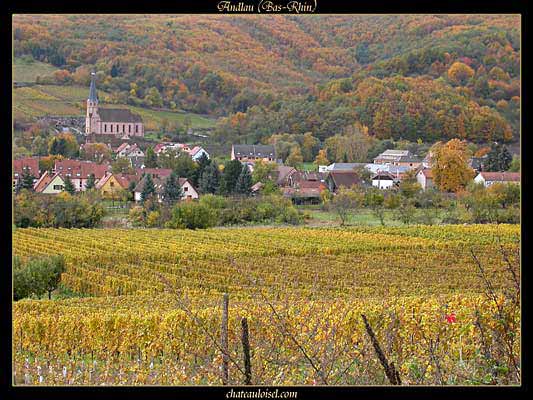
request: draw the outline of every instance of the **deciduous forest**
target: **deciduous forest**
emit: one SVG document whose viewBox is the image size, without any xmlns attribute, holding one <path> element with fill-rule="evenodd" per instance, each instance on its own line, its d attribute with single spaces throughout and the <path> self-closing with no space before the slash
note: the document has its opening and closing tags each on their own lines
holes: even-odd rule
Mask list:
<svg viewBox="0 0 533 400">
<path fill-rule="evenodd" d="M 38 83 L 72 86 L 88 86 L 91 70 L 96 71 L 99 89 L 106 94 L 106 102 L 156 109 L 182 111 L 213 116 L 219 119 L 214 131 L 215 137 L 222 142 L 266 142 L 272 134 L 302 134 L 309 132 L 321 140 L 342 133 L 356 122 L 365 125 L 370 135 L 386 139 L 432 142 L 456 137 L 479 143 L 489 141 L 516 141 L 519 136 L 520 97 L 520 16 L 438 15 L 358 16 L 310 15 L 302 16 L 280 15 L 259 18 L 255 16 L 177 15 L 122 15 L 119 19 L 111 15 L 18 15 L 13 20 L 15 58 L 26 57 L 58 68 L 51 74 L 37 77 Z"/>
</svg>

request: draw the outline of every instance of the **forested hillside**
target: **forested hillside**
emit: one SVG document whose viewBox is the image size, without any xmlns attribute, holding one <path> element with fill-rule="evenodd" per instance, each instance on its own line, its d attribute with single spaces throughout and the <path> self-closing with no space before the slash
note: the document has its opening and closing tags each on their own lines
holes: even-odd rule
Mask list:
<svg viewBox="0 0 533 400">
<path fill-rule="evenodd" d="M 321 140 L 342 132 L 357 121 L 368 127 L 368 133 L 382 139 L 401 139 L 431 141 L 456 137 L 478 142 L 516 139 L 519 134 L 520 88 L 520 16 L 477 16 L 473 15 L 433 16 L 296 16 L 132 15 L 22 16 L 14 17 L 15 57 L 30 56 L 39 61 L 51 64 L 59 70 L 37 80 L 42 83 L 88 86 L 90 70 L 96 69 L 99 89 L 109 93 L 109 102 L 152 108 L 166 108 L 223 117 L 217 126 L 216 135 L 221 141 L 255 142 L 279 133 L 300 134 L 310 132 Z"/>
</svg>

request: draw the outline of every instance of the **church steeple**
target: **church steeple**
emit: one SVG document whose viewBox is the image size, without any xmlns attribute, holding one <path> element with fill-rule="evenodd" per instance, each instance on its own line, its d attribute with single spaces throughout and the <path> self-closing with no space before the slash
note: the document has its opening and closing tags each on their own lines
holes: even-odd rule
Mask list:
<svg viewBox="0 0 533 400">
<path fill-rule="evenodd" d="M 95 72 L 91 72 L 91 77 L 90 90 L 89 97 L 87 100 L 86 125 L 85 130 L 87 134 L 93 133 L 97 132 L 99 122 L 98 111 L 98 99 L 95 82 Z"/>
<path fill-rule="evenodd" d="M 96 103 L 98 102 L 98 99 L 96 90 L 95 79 L 95 72 L 91 72 L 91 81 L 90 86 L 89 101 Z"/>
</svg>

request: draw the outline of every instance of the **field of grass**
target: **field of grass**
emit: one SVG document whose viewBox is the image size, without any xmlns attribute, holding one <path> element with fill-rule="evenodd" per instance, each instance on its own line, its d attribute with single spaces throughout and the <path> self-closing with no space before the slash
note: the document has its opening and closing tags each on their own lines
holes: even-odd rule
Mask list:
<svg viewBox="0 0 533 400">
<path fill-rule="evenodd" d="M 336 226 L 340 224 L 341 222 L 338 214 L 332 211 L 324 211 L 317 207 L 299 206 L 299 209 L 309 214 L 311 218 L 308 222 L 311 225 L 327 225 Z M 345 225 L 381 226 L 381 221 L 370 209 L 360 209 L 349 214 Z M 393 216 L 393 211 L 385 210 L 384 213 L 384 222 L 385 226 L 401 226 L 404 224 Z M 414 220 L 420 220 L 422 214 L 422 210 L 416 210 Z M 434 223 L 436 224 L 440 222 L 440 218 L 435 218 Z"/>
<path fill-rule="evenodd" d="M 13 89 L 13 108 L 14 118 L 21 119 L 29 119 L 47 115 L 62 116 L 85 116 L 85 103 L 88 93 L 88 88 L 77 86 L 43 85 L 34 85 L 36 86 Z M 190 118 L 192 128 L 202 130 L 214 128 L 215 120 L 204 116 L 179 111 L 159 110 L 154 110 L 127 105 L 113 104 L 106 104 L 104 99 L 110 95 L 99 90 L 99 95 L 103 102 L 103 107 L 116 108 L 127 108 L 140 115 L 143 119 L 146 131 L 158 129 L 165 118 L 171 124 L 177 123 L 184 125 L 186 117 Z"/>
<path fill-rule="evenodd" d="M 222 359 L 219 344 L 221 320 L 220 304 L 223 292 L 230 294 L 228 347 L 230 384 L 242 383 L 241 318 L 246 318 L 250 331 L 252 383 L 274 385 L 297 384 L 388 384 L 360 315 L 365 314 L 388 357 L 396 365 L 403 384 L 441 384 L 518 383 L 520 344 L 519 312 L 502 298 L 494 303 L 485 294 L 485 281 L 475 273 L 479 261 L 497 297 L 514 286 L 507 266 L 518 264 L 519 225 L 421 226 L 408 227 L 296 228 L 249 228 L 196 230 L 134 229 L 16 229 L 13 239 L 13 252 L 24 259 L 37 255 L 64 254 L 68 266 L 61 280 L 67 290 L 90 297 L 55 300 L 21 300 L 14 304 L 13 352 L 16 384 L 220 384 Z M 511 354 L 499 372 L 490 373 L 493 360 L 483 358 L 483 348 L 496 352 L 500 338 L 505 339 Z M 500 309 L 506 314 L 506 332 L 494 316 Z"/>
<path fill-rule="evenodd" d="M 38 76 L 42 77 L 51 75 L 59 69 L 53 65 L 37 61 L 28 61 L 21 58 L 15 58 L 13 65 L 13 80 L 19 82 L 35 82 Z"/>
</svg>

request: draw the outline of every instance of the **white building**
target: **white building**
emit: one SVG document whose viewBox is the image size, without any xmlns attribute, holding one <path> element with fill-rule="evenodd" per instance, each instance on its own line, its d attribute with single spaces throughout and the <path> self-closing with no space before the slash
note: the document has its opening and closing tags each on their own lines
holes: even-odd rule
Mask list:
<svg viewBox="0 0 533 400">
<path fill-rule="evenodd" d="M 520 173 L 508 172 L 481 172 L 473 179 L 477 184 L 482 183 L 486 188 L 496 183 L 509 184 L 507 183 L 520 184 Z"/>
<path fill-rule="evenodd" d="M 185 178 L 179 178 L 179 184 L 182 190 L 182 200 L 193 200 L 199 198 L 199 194 L 191 183 Z M 153 178 L 154 186 L 156 191 L 158 202 L 162 202 L 163 198 L 162 196 L 164 188 L 165 183 L 168 176 L 162 178 Z M 137 185 L 134 190 L 134 200 L 137 202 L 141 201 L 142 192 L 146 181 L 146 177 L 144 177 Z"/>
<path fill-rule="evenodd" d="M 372 179 L 372 186 L 383 190 L 390 189 L 394 184 L 395 183 L 395 179 L 393 175 L 387 172 L 379 172 L 379 173 L 373 176 Z"/>
<path fill-rule="evenodd" d="M 416 175 L 417 182 L 419 183 L 423 190 L 426 190 L 433 187 L 434 186 L 432 170 L 427 168 L 421 168 Z"/>
</svg>

